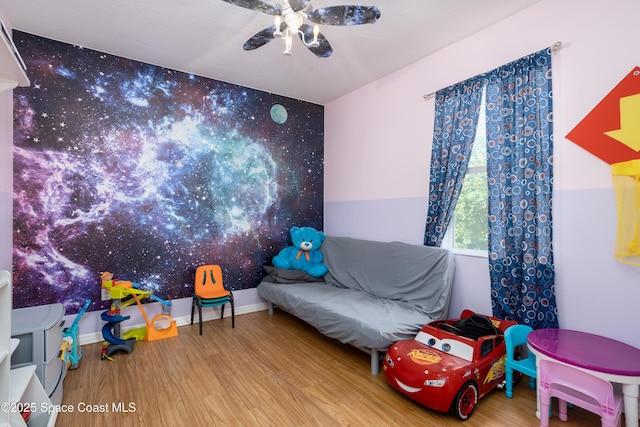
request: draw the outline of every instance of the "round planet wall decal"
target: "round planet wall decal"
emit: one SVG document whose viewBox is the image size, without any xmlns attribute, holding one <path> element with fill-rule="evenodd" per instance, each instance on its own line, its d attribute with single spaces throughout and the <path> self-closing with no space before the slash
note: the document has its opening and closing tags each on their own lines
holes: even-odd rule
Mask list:
<svg viewBox="0 0 640 427">
<path fill-rule="evenodd" d="M 287 111 L 283 106 L 279 104 L 274 104 L 276 105 L 273 105 L 270 111 L 271 119 L 272 117 L 273 121 L 279 124 L 283 124 L 287 121 L 288 115 Z"/>
</svg>

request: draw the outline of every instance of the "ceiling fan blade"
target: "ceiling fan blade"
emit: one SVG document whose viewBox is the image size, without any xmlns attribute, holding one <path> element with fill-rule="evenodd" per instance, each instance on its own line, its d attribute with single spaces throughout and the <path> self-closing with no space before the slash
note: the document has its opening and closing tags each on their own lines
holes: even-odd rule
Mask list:
<svg viewBox="0 0 640 427">
<path fill-rule="evenodd" d="M 256 49 L 266 44 L 275 38 L 273 34 L 276 26 L 272 25 L 268 27 L 257 33 L 246 41 L 243 46 L 243 49 L 247 51 Z"/>
<path fill-rule="evenodd" d="M 238 6 L 245 8 L 262 12 L 271 15 L 277 15 L 281 12 L 275 7 L 263 1 L 259 0 L 222 0 L 222 1 Z"/>
<path fill-rule="evenodd" d="M 310 51 L 320 58 L 325 58 L 331 56 L 333 51 L 331 46 L 327 39 L 320 33 L 316 36 L 320 46 L 315 47 L 311 46 L 306 46 Z M 304 40 L 302 34 L 299 34 L 300 38 L 305 42 L 310 42 L 314 38 L 313 31 L 313 27 L 307 24 L 303 24 L 300 29 L 304 34 Z"/>
<path fill-rule="evenodd" d="M 375 23 L 380 17 L 380 12 L 378 8 L 374 6 L 364 6 L 347 5 L 343 6 L 330 6 L 314 10 L 308 14 L 308 19 L 312 22 L 319 24 L 348 26 Z"/>
<path fill-rule="evenodd" d="M 308 0 L 289 0 L 290 5 L 294 11 L 301 11 L 305 9 L 306 7 L 310 6 L 310 1 Z"/>
</svg>

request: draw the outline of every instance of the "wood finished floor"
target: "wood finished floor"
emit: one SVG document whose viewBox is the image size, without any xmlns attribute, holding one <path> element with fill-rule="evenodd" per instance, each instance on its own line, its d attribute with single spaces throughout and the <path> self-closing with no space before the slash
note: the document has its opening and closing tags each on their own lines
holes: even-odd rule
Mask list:
<svg viewBox="0 0 640 427">
<path fill-rule="evenodd" d="M 57 427 L 218 426 L 424 426 L 430 427 L 459 426 L 471 427 L 538 426 L 540 421 L 535 416 L 535 391 L 528 388 L 527 381 L 521 381 L 514 391 L 514 398 L 508 400 L 500 389 L 480 400 L 470 420 L 461 422 L 449 415 L 431 411 L 392 389 L 386 382 L 384 375 L 374 376 L 370 374 L 369 355 L 321 335 L 314 328 L 277 309 L 273 317 L 264 311 L 237 316 L 234 330 L 228 318 L 204 323 L 202 336 L 198 335 L 198 325 L 180 327 L 178 337 L 152 342 L 138 342 L 132 354 L 115 353 L 112 361 L 101 361 L 99 343 L 82 346 L 83 356 L 78 369 L 69 371 L 65 380 L 63 404 L 74 408 L 74 413 L 59 413 Z M 550 426 L 577 427 L 601 426 L 599 417 L 576 407 L 570 409 L 568 423 L 557 419 L 557 405 Z M 79 412 L 87 408 L 108 409 L 108 412 Z M 118 412 L 114 406 L 130 407 L 133 412 Z"/>
</svg>

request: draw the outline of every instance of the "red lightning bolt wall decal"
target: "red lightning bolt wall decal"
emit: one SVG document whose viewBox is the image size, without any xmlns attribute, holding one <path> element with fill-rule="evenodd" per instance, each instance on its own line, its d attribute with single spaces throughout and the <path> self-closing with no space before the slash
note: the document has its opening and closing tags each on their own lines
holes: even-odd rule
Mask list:
<svg viewBox="0 0 640 427">
<path fill-rule="evenodd" d="M 610 164 L 636 159 L 640 159 L 640 67 L 635 67 L 567 136 L 565 137 Z"/>
</svg>

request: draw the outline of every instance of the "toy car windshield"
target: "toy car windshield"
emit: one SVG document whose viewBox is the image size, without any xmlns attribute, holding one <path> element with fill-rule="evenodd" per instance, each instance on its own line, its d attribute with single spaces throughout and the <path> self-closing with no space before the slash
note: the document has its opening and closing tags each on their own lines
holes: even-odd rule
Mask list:
<svg viewBox="0 0 640 427">
<path fill-rule="evenodd" d="M 460 340 L 444 338 L 440 339 L 424 331 L 420 331 L 415 338 L 415 340 L 423 344 L 443 352 L 460 358 L 467 361 L 473 361 L 473 356 L 474 348 L 468 344 L 460 341 Z"/>
</svg>

